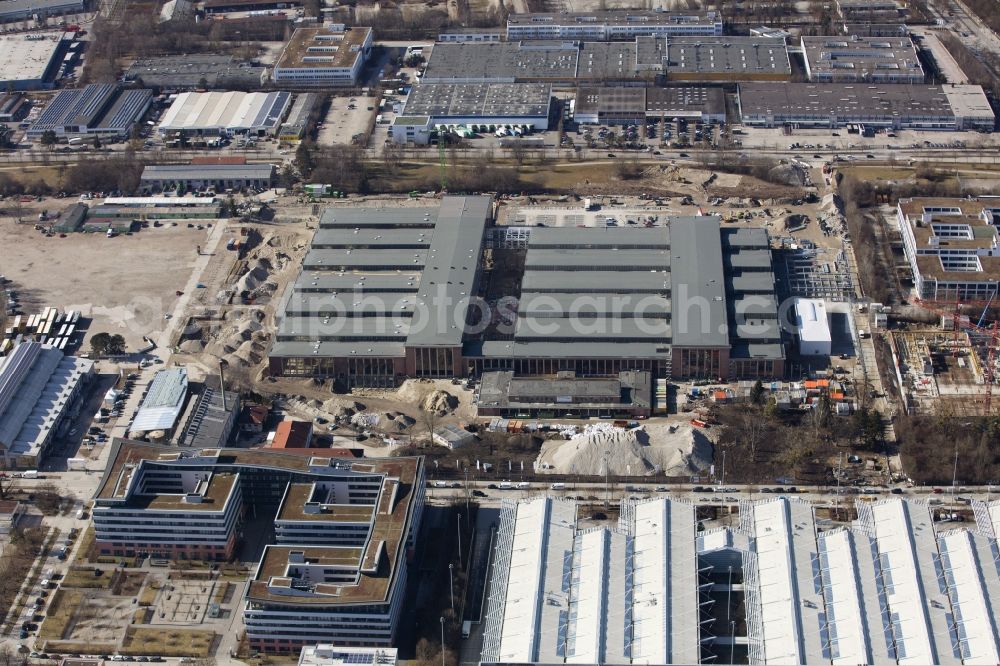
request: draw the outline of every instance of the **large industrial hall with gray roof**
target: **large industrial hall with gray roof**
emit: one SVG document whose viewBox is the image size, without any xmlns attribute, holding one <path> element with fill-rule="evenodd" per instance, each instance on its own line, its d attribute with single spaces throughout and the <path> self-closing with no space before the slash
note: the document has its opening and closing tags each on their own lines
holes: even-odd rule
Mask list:
<svg viewBox="0 0 1000 666">
<path fill-rule="evenodd" d="M 741 501 L 738 527 L 700 530 L 695 505 L 675 498 L 624 499 L 616 527 L 578 527 L 575 502 L 540 496 L 529 500 L 504 500 L 496 535 L 482 641 L 481 664 L 686 664 L 709 663 L 792 664 L 992 664 L 1000 663 L 1000 640 L 991 594 L 1000 584 L 996 553 L 1000 502 L 974 502 L 976 528 L 935 532 L 933 510 L 925 501 L 896 499 L 856 502 L 858 520 L 849 526 L 831 527 L 807 501 L 783 497 Z"/>
<path fill-rule="evenodd" d="M 493 227 L 493 200 L 485 196 L 445 196 L 438 207 L 359 208 L 331 206 L 322 216 L 300 276 L 286 291 L 279 309 L 279 328 L 269 356 L 271 374 L 328 378 L 347 386 L 395 386 L 408 377 L 460 377 L 504 370 L 527 376 L 570 372 L 585 376 L 617 377 L 624 371 L 642 371 L 656 377 L 769 378 L 783 375 L 785 353 L 780 330 L 769 239 L 764 229 L 722 228 L 718 216 L 674 217 L 665 228 L 516 228 L 528 236 L 515 270 L 494 265 L 492 250 L 484 251 L 488 233 L 500 245 L 511 227 Z M 509 294 L 489 295 L 485 287 L 496 279 L 515 286 Z M 517 305 L 510 313 L 497 312 L 493 297 L 516 299 Z"/>
</svg>

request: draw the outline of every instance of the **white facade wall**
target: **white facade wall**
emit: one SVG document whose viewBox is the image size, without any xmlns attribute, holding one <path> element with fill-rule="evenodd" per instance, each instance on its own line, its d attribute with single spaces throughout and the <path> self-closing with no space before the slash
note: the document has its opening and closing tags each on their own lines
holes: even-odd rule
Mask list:
<svg viewBox="0 0 1000 666">
<path fill-rule="evenodd" d="M 799 330 L 799 351 L 802 356 L 829 356 L 831 352 L 832 339 L 825 305 L 822 300 L 798 298 L 795 302 L 796 313 Z"/>
<path fill-rule="evenodd" d="M 507 24 L 507 40 L 512 41 L 532 39 L 561 39 L 594 41 L 627 40 L 640 36 L 721 36 L 723 31 L 722 20 L 712 22 L 706 22 L 669 24 L 645 23 L 638 21 L 633 24 L 624 25 L 608 24 L 597 22 L 589 24 L 571 23 L 567 24 L 551 23 L 525 24 Z"/>
</svg>

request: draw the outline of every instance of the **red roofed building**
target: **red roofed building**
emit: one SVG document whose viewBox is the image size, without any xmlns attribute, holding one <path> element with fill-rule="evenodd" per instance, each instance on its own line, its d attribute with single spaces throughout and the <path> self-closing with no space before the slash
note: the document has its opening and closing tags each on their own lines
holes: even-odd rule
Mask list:
<svg viewBox="0 0 1000 666">
<path fill-rule="evenodd" d="M 311 422 L 303 421 L 285 420 L 278 425 L 275 435 L 270 445 L 271 448 L 284 449 L 305 449 L 310 447 L 312 440 L 313 431 Z"/>
</svg>

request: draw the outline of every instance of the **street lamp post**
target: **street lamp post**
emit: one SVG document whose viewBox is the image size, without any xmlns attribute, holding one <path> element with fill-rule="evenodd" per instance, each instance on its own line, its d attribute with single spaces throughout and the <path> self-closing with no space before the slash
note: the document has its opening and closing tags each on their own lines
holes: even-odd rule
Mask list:
<svg viewBox="0 0 1000 666">
<path fill-rule="evenodd" d="M 449 573 L 450 593 L 451 609 L 454 613 L 454 598 L 453 575 L 454 563 L 449 563 Z"/>
<path fill-rule="evenodd" d="M 957 467 L 959 455 L 957 443 L 956 439 L 955 447 L 955 451 L 953 467 L 953 476 L 951 493 L 952 495 L 952 502 L 954 503 L 955 494 L 957 482 Z"/>
<path fill-rule="evenodd" d="M 444 630 L 444 626 L 445 620 L 443 616 L 440 617 L 441 641 L 441 665 L 445 666 L 445 653 Z"/>
<path fill-rule="evenodd" d="M 725 487 L 726 457 L 726 449 L 723 448 L 722 453 L 722 468 L 721 483 L 723 487 Z"/>
</svg>

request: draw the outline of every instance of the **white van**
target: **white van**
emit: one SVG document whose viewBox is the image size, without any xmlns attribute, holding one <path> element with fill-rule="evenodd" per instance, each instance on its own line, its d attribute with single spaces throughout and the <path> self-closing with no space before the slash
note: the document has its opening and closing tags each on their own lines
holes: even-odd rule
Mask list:
<svg viewBox="0 0 1000 666">
<path fill-rule="evenodd" d="M 550 487 L 553 490 L 565 490 L 566 488 L 566 484 L 562 482 L 555 482 L 557 483 L 552 483 Z"/>
</svg>

